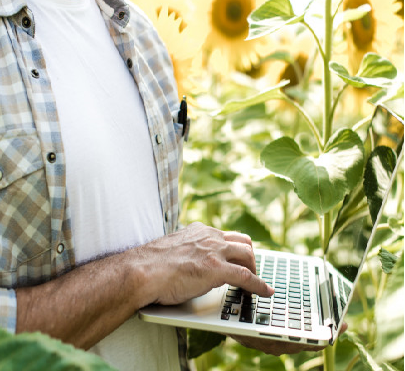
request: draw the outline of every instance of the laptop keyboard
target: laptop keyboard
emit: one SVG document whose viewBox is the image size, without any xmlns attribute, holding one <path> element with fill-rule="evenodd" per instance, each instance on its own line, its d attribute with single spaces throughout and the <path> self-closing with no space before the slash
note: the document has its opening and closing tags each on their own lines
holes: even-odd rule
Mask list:
<svg viewBox="0 0 405 371">
<path fill-rule="evenodd" d="M 256 269 L 260 277 L 266 281 L 270 286 L 275 288 L 275 294 L 270 298 L 260 297 L 254 294 L 247 293 L 240 288 L 229 286 L 222 311 L 221 320 L 228 320 L 233 316 L 238 316 L 240 322 L 253 323 L 265 326 L 271 326 L 301 330 L 312 331 L 311 312 L 311 306 L 309 282 L 308 263 L 293 259 L 270 257 L 266 255 L 263 271 L 260 273 L 261 256 L 256 256 Z"/>
</svg>

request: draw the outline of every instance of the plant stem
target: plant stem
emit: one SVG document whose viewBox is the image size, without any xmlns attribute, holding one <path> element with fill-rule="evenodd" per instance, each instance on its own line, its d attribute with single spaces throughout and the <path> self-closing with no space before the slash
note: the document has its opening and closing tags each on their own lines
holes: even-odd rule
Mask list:
<svg viewBox="0 0 405 371">
<path fill-rule="evenodd" d="M 310 31 L 313 36 L 318 47 L 318 49 L 323 59 L 325 59 L 325 56 L 324 51 L 321 44 L 319 39 L 315 33 L 311 26 L 304 21 L 300 22 L 305 26 L 306 26 L 309 31 Z"/>
<path fill-rule="evenodd" d="M 289 221 L 289 215 L 288 211 L 289 205 L 289 196 L 288 198 L 289 193 L 287 191 L 284 195 L 283 211 L 284 213 L 283 229 L 282 236 L 282 246 L 286 246 L 287 240 L 287 236 Z"/>
<path fill-rule="evenodd" d="M 346 84 L 343 85 L 343 86 L 338 93 L 338 94 L 335 99 L 333 105 L 332 110 L 330 116 L 330 122 L 333 122 L 333 119 L 336 108 L 339 101 L 343 93 L 348 86 L 347 82 Z"/>
<path fill-rule="evenodd" d="M 323 126 L 323 141 L 324 147 L 332 134 L 331 110 L 332 102 L 332 91 L 331 74 L 329 68 L 329 63 L 331 58 L 332 46 L 332 40 L 333 22 L 331 14 L 331 0 L 325 0 L 325 32 L 323 61 L 324 65 L 323 76 L 324 98 Z"/>
<path fill-rule="evenodd" d="M 360 355 L 358 354 L 356 355 L 355 355 L 349 363 L 345 371 L 351 371 L 355 365 L 359 360 L 360 359 Z"/>
<path fill-rule="evenodd" d="M 318 149 L 323 152 L 323 147 L 320 134 L 314 122 L 311 118 L 300 105 L 293 100 L 287 97 L 284 99 L 296 108 L 303 116 L 308 124 L 309 127 L 314 135 L 318 145 Z"/>
<path fill-rule="evenodd" d="M 325 0 L 325 14 L 324 19 L 325 25 L 323 56 L 323 76 L 324 98 L 323 127 L 323 147 L 324 149 L 332 133 L 332 119 L 331 115 L 332 101 L 332 89 L 331 74 L 329 68 L 329 63 L 331 58 L 332 46 L 333 23 L 332 12 L 332 0 Z M 324 353 L 324 371 L 335 371 L 335 356 L 336 342 L 335 345 L 325 348 Z M 329 212 L 324 214 L 323 219 L 323 224 L 322 243 L 324 252 L 326 251 L 328 242 L 331 232 L 331 212 Z"/>
</svg>

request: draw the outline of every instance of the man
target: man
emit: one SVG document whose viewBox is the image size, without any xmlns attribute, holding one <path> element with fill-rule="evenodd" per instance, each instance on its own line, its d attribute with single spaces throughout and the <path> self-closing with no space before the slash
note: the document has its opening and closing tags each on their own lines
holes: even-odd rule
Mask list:
<svg viewBox="0 0 405 371">
<path fill-rule="evenodd" d="M 0 0 L 0 325 L 12 332 L 40 331 L 84 349 L 90 349 L 120 369 L 174 370 L 187 367 L 184 350 L 184 331 L 164 326 L 143 323 L 134 315 L 138 309 L 151 303 L 176 304 L 204 293 L 227 282 L 263 296 L 270 296 L 275 292 L 254 274 L 255 264 L 249 237 L 235 232 L 224 232 L 196 223 L 177 232 L 178 206 L 178 172 L 182 141 L 182 127 L 176 121 L 178 107 L 176 87 L 169 55 L 152 26 L 138 9 L 117 0 L 46 0 L 23 0 Z M 296 352 L 307 348 L 245 338 L 238 341 L 271 353 Z"/>
</svg>

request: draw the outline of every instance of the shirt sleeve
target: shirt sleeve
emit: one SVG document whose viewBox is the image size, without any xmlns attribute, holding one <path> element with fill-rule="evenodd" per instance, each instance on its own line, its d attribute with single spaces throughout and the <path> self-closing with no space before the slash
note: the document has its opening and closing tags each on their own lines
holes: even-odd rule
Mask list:
<svg viewBox="0 0 405 371">
<path fill-rule="evenodd" d="M 0 327 L 6 330 L 11 333 L 15 333 L 16 329 L 17 311 L 17 303 L 16 294 L 15 290 L 11 289 L 0 288 Z"/>
</svg>

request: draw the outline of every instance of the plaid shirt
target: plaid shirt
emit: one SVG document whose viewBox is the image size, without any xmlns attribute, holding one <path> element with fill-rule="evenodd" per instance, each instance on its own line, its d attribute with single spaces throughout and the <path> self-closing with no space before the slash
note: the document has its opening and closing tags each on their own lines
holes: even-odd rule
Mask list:
<svg viewBox="0 0 405 371">
<path fill-rule="evenodd" d="M 17 306 L 15 288 L 43 283 L 74 268 L 75 262 L 71 225 L 71 217 L 65 181 L 65 159 L 56 105 L 41 48 L 35 37 L 35 25 L 32 12 L 28 9 L 24 0 L 0 0 L 0 326 L 11 332 L 15 331 Z M 173 119 L 177 114 L 178 106 L 177 93 L 171 61 L 167 51 L 154 29 L 138 9 L 119 0 L 97 0 L 110 34 L 120 54 L 133 76 L 144 102 L 157 170 L 165 233 L 176 231 L 178 219 L 178 180 L 182 140 L 181 135 L 182 127 Z M 178 331 L 181 369 L 186 369 L 184 330 Z"/>
</svg>

